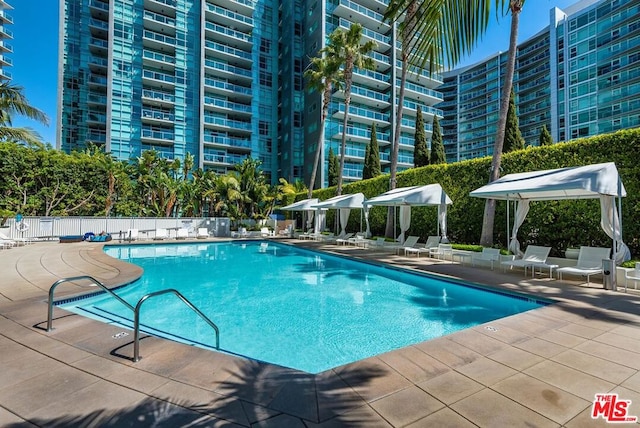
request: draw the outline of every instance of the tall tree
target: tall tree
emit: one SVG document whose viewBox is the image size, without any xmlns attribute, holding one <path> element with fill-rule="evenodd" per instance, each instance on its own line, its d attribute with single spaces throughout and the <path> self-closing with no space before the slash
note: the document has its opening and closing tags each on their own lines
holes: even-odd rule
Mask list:
<svg viewBox="0 0 640 428">
<path fill-rule="evenodd" d="M 430 161 L 430 157 L 427 145 L 426 135 L 421 106 L 417 106 L 416 126 L 414 140 L 414 167 L 419 167 L 429 165 Z"/>
<path fill-rule="evenodd" d="M 432 126 L 433 128 L 431 140 L 431 154 L 430 158 L 431 164 L 437 164 L 446 163 L 446 158 L 442 136 L 438 118 L 434 114 L 433 124 Z"/>
<path fill-rule="evenodd" d="M 377 134 L 376 125 L 374 121 L 371 130 L 371 135 L 369 144 L 367 146 L 365 156 L 365 162 L 363 170 L 363 179 L 367 179 L 376 177 L 381 175 L 381 171 L 379 149 L 377 138 Z"/>
<path fill-rule="evenodd" d="M 27 99 L 23 93 L 23 87 L 13 85 L 8 81 L 0 83 L 0 141 L 8 141 L 23 142 L 32 145 L 42 145 L 41 137 L 34 131 L 28 128 L 14 128 L 12 125 L 12 117 L 17 114 L 38 121 L 48 126 L 49 120 L 45 113 L 38 109 L 30 105 Z"/>
<path fill-rule="evenodd" d="M 376 67 L 373 59 L 367 55 L 376 47 L 376 43 L 372 41 L 362 43 L 362 37 L 363 29 L 361 24 L 355 23 L 350 26 L 348 32 L 338 28 L 329 35 L 327 55 L 332 55 L 331 60 L 336 62 L 342 65 L 341 72 L 341 80 L 344 84 L 344 111 L 340 157 L 340 162 L 337 186 L 337 195 L 341 195 L 342 191 L 343 174 L 346 148 L 346 140 L 349 111 L 351 99 L 351 89 L 354 70 L 361 69 L 372 70 Z"/>
<path fill-rule="evenodd" d="M 547 125 L 543 125 L 540 132 L 539 141 L 539 146 L 551 145 L 553 144 L 553 140 L 546 126 Z"/>
<path fill-rule="evenodd" d="M 401 82 L 399 90 L 390 167 L 390 188 L 395 189 L 400 135 L 400 125 L 404 100 L 404 90 L 407 72 L 410 64 L 421 69 L 428 65 L 430 73 L 445 63 L 450 69 L 464 57 L 469 54 L 488 25 L 492 0 L 391 0 L 383 17 L 392 23 L 404 19 L 399 29 L 402 46 L 402 59 Z M 393 236 L 393 217 L 391 213 L 387 216 L 386 235 Z M 497 3 L 504 0 L 495 0 Z"/>
<path fill-rule="evenodd" d="M 499 179 L 502 153 L 504 142 L 508 108 L 514 75 L 520 14 L 526 0 L 509 0 L 507 5 L 503 0 L 503 12 L 511 11 L 511 21 L 509 47 L 503 84 L 500 103 L 500 111 L 490 172 L 489 183 Z M 489 247 L 493 245 L 493 237 L 496 202 L 494 199 L 486 199 L 482 229 L 480 240 L 480 245 Z"/>
<path fill-rule="evenodd" d="M 330 147 L 328 157 L 328 182 L 329 186 L 337 186 L 338 182 L 338 176 L 340 167 L 338 158 L 334 153 L 332 148 Z"/>
<path fill-rule="evenodd" d="M 512 89 L 510 96 L 509 105 L 507 115 L 507 120 L 505 128 L 505 135 L 503 153 L 524 149 L 525 142 L 523 137 L 519 128 L 519 123 L 516 111 L 514 91 Z"/>
<path fill-rule="evenodd" d="M 340 87 L 340 64 L 336 59 L 336 55 L 332 52 L 333 45 L 328 45 L 319 52 L 321 56 L 312 58 L 309 68 L 304 72 L 310 87 L 322 93 L 322 109 L 321 113 L 318 138 L 315 152 L 313 165 L 308 188 L 308 198 L 311 198 L 314 187 L 321 156 L 325 135 L 325 124 L 329 109 L 332 91 L 334 86 Z"/>
</svg>

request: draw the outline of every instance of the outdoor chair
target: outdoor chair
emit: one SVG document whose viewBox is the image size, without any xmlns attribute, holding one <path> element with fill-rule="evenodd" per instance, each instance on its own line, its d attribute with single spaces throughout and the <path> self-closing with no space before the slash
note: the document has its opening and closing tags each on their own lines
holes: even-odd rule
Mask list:
<svg viewBox="0 0 640 428">
<path fill-rule="evenodd" d="M 137 240 L 138 238 L 139 230 L 137 229 L 128 229 L 125 236 L 125 240 L 132 241 Z"/>
<path fill-rule="evenodd" d="M 404 247 L 405 255 L 415 253 L 418 258 L 422 252 L 430 253 L 432 248 L 437 248 L 440 242 L 440 236 L 428 236 L 426 243 L 422 246 Z"/>
<path fill-rule="evenodd" d="M 625 293 L 627 289 L 627 284 L 630 279 L 634 282 L 634 289 L 638 290 L 637 289 L 637 281 L 640 281 L 640 262 L 636 262 L 635 267 L 635 269 L 629 269 L 625 270 Z"/>
<path fill-rule="evenodd" d="M 187 239 L 189 236 L 189 232 L 187 228 L 178 228 L 176 234 L 176 239 Z"/>
<path fill-rule="evenodd" d="M 500 261 L 500 250 L 495 248 L 484 248 L 480 254 L 476 252 L 472 253 L 471 258 L 472 266 L 479 262 L 483 263 L 485 262 L 489 262 L 493 271 L 494 267 L 494 263 Z"/>
<path fill-rule="evenodd" d="M 168 236 L 167 229 L 163 228 L 157 228 L 155 231 L 154 240 L 163 240 L 167 238 L 168 238 Z"/>
<path fill-rule="evenodd" d="M 528 245 L 522 258 L 518 259 L 500 262 L 505 272 L 507 266 L 511 269 L 514 267 L 519 267 L 526 268 L 530 266 L 542 266 L 545 264 L 551 249 L 550 247 L 546 247 L 533 245 Z"/>
<path fill-rule="evenodd" d="M 576 266 L 564 267 L 557 269 L 558 277 L 561 281 L 563 274 L 586 276 L 588 285 L 590 282 L 590 276 L 598 274 L 602 274 L 603 268 L 603 259 L 608 259 L 611 252 L 611 248 L 597 247 L 581 246 Z"/>
<path fill-rule="evenodd" d="M 198 228 L 197 235 L 195 236 L 199 239 L 204 239 L 209 238 L 209 233 L 207 228 L 205 227 L 203 228 Z"/>
<path fill-rule="evenodd" d="M 447 255 L 452 262 L 453 260 L 453 249 L 451 244 L 440 243 L 437 247 L 430 249 L 429 254 L 430 257 L 435 257 L 441 260 L 446 260 Z"/>
<path fill-rule="evenodd" d="M 419 238 L 420 237 L 411 235 L 412 236 L 408 236 L 403 244 L 395 244 L 387 246 L 385 246 L 385 249 L 393 250 L 396 254 L 399 254 L 401 250 L 403 250 L 408 247 L 414 247 L 418 242 Z"/>
</svg>

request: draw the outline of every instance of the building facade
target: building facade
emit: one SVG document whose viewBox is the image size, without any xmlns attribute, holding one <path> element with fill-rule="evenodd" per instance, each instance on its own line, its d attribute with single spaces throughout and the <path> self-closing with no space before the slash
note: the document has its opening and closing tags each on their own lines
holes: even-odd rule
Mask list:
<svg viewBox="0 0 640 428">
<path fill-rule="evenodd" d="M 181 159 L 188 153 L 194 154 L 197 166 L 223 174 L 247 157 L 261 160 L 263 169 L 273 184 L 280 177 L 308 182 L 318 140 L 321 106 L 320 94 L 305 88 L 304 69 L 323 46 L 328 34 L 339 27 L 347 29 L 355 22 L 363 25 L 365 39 L 376 41 L 376 49 L 371 55 L 376 63 L 376 71 L 356 71 L 348 126 L 344 179 L 350 181 L 361 179 L 365 148 L 371 138 L 371 124 L 376 123 L 383 170 L 388 168 L 400 75 L 400 47 L 394 26 L 384 23 L 382 18 L 387 2 L 377 0 L 110 0 L 63 0 L 60 15 L 62 29 L 58 141 L 61 149 L 68 151 L 85 147 L 90 142 L 101 145 L 119 159 L 132 159 L 151 148 L 167 159 Z M 432 106 L 443 99 L 435 88 L 442 83 L 441 76 L 415 70 L 409 74 L 406 90 L 400 146 L 399 170 L 413 166 L 413 138 L 417 105 L 421 106 L 429 132 L 433 116 L 443 114 Z M 328 147 L 339 153 L 344 114 L 343 93 L 337 90 L 333 95 L 323 143 L 323 163 L 316 184 L 327 185 Z"/>
<path fill-rule="evenodd" d="M 520 128 L 527 145 L 537 145 L 541 129 L 546 126 L 555 142 L 564 141 L 640 126 L 640 41 L 640 0 L 582 0 L 564 11 L 554 7 L 550 12 L 550 25 L 518 46 L 513 86 L 515 94 Z M 445 73 L 444 82 L 440 88 L 444 101 L 436 106 L 444 112 L 443 134 L 448 162 L 492 155 L 507 53 L 497 53 L 485 60 L 473 65 Z"/>
<path fill-rule="evenodd" d="M 7 28 L 7 26 L 13 24 L 13 17 L 6 11 L 13 9 L 6 1 L 0 0 L 0 80 L 4 81 L 9 80 L 12 78 L 11 72 L 7 69 L 12 66 L 12 60 L 7 56 L 13 52 L 13 48 L 11 44 L 6 41 L 14 39 L 12 31 Z"/>
</svg>

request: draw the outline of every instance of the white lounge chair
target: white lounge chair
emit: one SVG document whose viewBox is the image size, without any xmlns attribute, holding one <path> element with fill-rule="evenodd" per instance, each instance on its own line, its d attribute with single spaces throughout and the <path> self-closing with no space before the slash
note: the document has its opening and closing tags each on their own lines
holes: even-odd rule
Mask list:
<svg viewBox="0 0 640 428">
<path fill-rule="evenodd" d="M 511 268 L 518 267 L 526 268 L 530 266 L 534 266 L 539 267 L 545 264 L 551 249 L 550 247 L 546 247 L 533 245 L 528 245 L 522 258 L 518 259 L 500 262 L 505 272 L 507 266 Z"/>
<path fill-rule="evenodd" d="M 260 233 L 261 233 L 261 237 L 268 237 L 273 236 L 273 232 L 268 229 L 270 228 L 266 227 L 262 227 Z"/>
<path fill-rule="evenodd" d="M 155 240 L 163 240 L 168 238 L 168 236 L 167 229 L 163 228 L 158 228 L 155 230 L 155 234 L 153 238 Z"/>
<path fill-rule="evenodd" d="M 187 228 L 179 228 L 176 233 L 176 239 L 187 239 L 189 236 L 189 232 Z"/>
<path fill-rule="evenodd" d="M 431 248 L 429 253 L 430 257 L 435 257 L 441 260 L 446 260 L 447 257 L 449 257 L 449 260 L 453 261 L 453 249 L 451 244 L 440 243 L 437 247 Z"/>
<path fill-rule="evenodd" d="M 15 241 L 8 239 L 0 239 L 0 248 L 5 249 L 10 249 L 17 245 Z"/>
<path fill-rule="evenodd" d="M 476 263 L 482 263 L 487 262 L 491 264 L 491 269 L 494 270 L 494 264 L 500 261 L 500 250 L 495 248 L 483 248 L 482 252 L 479 253 L 477 252 L 472 253 L 471 258 L 472 266 L 475 267 Z"/>
<path fill-rule="evenodd" d="M 638 290 L 637 289 L 637 282 L 640 281 L 640 262 L 636 262 L 635 267 L 635 269 L 629 269 L 625 270 L 625 293 L 627 290 L 627 285 L 629 280 L 633 281 L 634 283 L 634 289 Z"/>
<path fill-rule="evenodd" d="M 128 229 L 125 236 L 125 240 L 131 241 L 139 239 L 138 238 L 139 230 L 137 229 Z"/>
<path fill-rule="evenodd" d="M 440 236 L 429 236 L 424 246 L 420 247 L 421 246 L 405 247 L 404 248 L 405 255 L 415 253 L 418 258 L 422 252 L 430 253 L 432 248 L 437 248 L 440 242 Z"/>
<path fill-rule="evenodd" d="M 417 246 L 415 245 L 418 243 L 419 237 L 417 236 L 412 235 L 408 236 L 403 244 L 394 244 L 385 246 L 384 249 L 386 249 L 393 250 L 396 254 L 400 254 L 400 251 L 404 251 L 405 248 Z"/>
<path fill-rule="evenodd" d="M 206 227 L 204 228 L 198 228 L 197 235 L 195 236 L 199 239 L 204 239 L 209 238 L 209 233 L 207 228 Z"/>
<path fill-rule="evenodd" d="M 609 258 L 611 250 L 610 248 L 581 246 L 576 266 L 564 267 L 557 269 L 558 276 L 561 281 L 563 274 L 586 276 L 588 285 L 590 282 L 590 276 L 598 274 L 602 274 L 602 261 Z"/>
<path fill-rule="evenodd" d="M 346 234 L 334 240 L 337 245 L 346 245 L 354 234 L 352 233 L 346 233 Z"/>
<path fill-rule="evenodd" d="M 0 240 L 5 241 L 9 241 L 14 243 L 14 245 L 18 245 L 19 246 L 23 245 L 30 244 L 33 242 L 31 238 L 22 238 L 18 237 L 16 238 L 12 238 L 1 232 L 0 233 Z"/>
</svg>

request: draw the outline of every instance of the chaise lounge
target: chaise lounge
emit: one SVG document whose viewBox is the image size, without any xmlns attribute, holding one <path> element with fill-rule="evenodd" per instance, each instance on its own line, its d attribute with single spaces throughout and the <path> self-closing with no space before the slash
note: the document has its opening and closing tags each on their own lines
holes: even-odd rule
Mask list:
<svg viewBox="0 0 640 428">
<path fill-rule="evenodd" d="M 550 247 L 546 247 L 533 245 L 528 245 L 522 258 L 518 259 L 500 262 L 505 272 L 507 266 L 511 268 L 516 267 L 521 267 L 525 269 L 525 275 L 526 273 L 526 268 L 531 267 L 543 267 L 545 264 L 551 249 Z"/>
<path fill-rule="evenodd" d="M 557 268 L 558 277 L 561 281 L 563 274 L 586 276 L 588 285 L 590 282 L 590 276 L 603 273 L 602 263 L 603 259 L 608 259 L 611 252 L 611 248 L 581 246 L 580 249 L 576 266 Z"/>
</svg>

